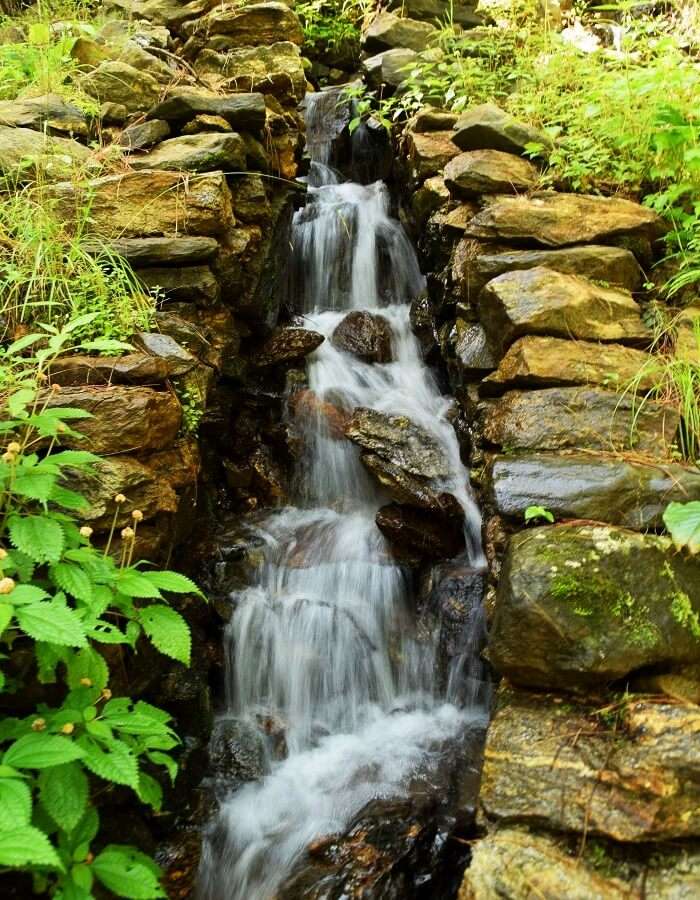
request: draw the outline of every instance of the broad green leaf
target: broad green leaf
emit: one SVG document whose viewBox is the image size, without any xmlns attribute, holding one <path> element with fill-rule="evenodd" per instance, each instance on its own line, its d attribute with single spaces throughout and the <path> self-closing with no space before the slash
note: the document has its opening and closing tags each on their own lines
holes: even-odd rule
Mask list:
<svg viewBox="0 0 700 900">
<path fill-rule="evenodd" d="M 2 760 L 3 764 L 22 769 L 43 769 L 71 762 L 84 756 L 85 752 L 78 744 L 67 737 L 47 734 L 43 732 L 37 732 L 24 736 L 15 741 L 6 751 Z"/>
<path fill-rule="evenodd" d="M 134 848 L 121 845 L 109 845 L 93 860 L 92 869 L 97 879 L 109 890 L 113 891 L 117 896 L 134 900 L 156 900 L 154 899 L 167 896 L 160 884 L 160 871 L 150 858 Z"/>
<path fill-rule="evenodd" d="M 152 751 L 147 754 L 148 760 L 157 765 L 161 765 L 167 770 L 171 783 L 174 783 L 177 776 L 178 769 L 178 765 L 172 757 L 161 751 Z"/>
<path fill-rule="evenodd" d="M 38 586 L 31 584 L 19 584 L 14 589 L 9 596 L 12 602 L 16 605 L 34 603 L 41 601 L 49 597 L 48 593 Z"/>
<path fill-rule="evenodd" d="M 51 499 L 56 483 L 56 476 L 47 472 L 33 471 L 29 471 L 18 475 L 13 484 L 12 488 L 14 493 L 22 497 L 39 501 L 44 503 Z"/>
<path fill-rule="evenodd" d="M 138 785 L 138 766 L 136 757 L 126 744 L 117 740 L 111 741 L 105 750 L 92 738 L 84 734 L 77 742 L 85 754 L 83 764 L 92 772 L 105 780 L 131 787 L 136 789 Z"/>
<path fill-rule="evenodd" d="M 36 640 L 66 646 L 84 647 L 87 643 L 86 634 L 81 620 L 73 610 L 55 601 L 42 601 L 42 602 L 19 607 L 16 612 L 18 622 L 25 633 Z"/>
<path fill-rule="evenodd" d="M 43 770 L 39 779 L 41 804 L 58 826 L 65 831 L 72 831 L 81 819 L 86 809 L 88 798 L 88 781 L 82 766 L 77 761 Z"/>
<path fill-rule="evenodd" d="M 201 591 L 194 581 L 183 575 L 169 570 L 162 571 L 149 571 L 143 573 L 144 577 L 159 589 L 175 593 L 191 593 L 203 596 Z"/>
<path fill-rule="evenodd" d="M 687 548 L 691 555 L 697 554 L 700 550 L 700 500 L 686 503 L 671 502 L 667 507 L 663 515 L 663 522 L 671 535 L 673 542 L 677 549 Z"/>
<path fill-rule="evenodd" d="M 63 647 L 45 642 L 37 642 L 34 650 L 37 662 L 38 676 L 40 683 L 45 684 L 54 683 L 56 680 L 56 668 L 59 663 L 65 660 L 66 657 L 71 651 Z"/>
<path fill-rule="evenodd" d="M 15 514 L 10 517 L 8 526 L 11 543 L 18 549 L 37 562 L 58 562 L 64 547 L 65 540 L 63 529 L 60 523 L 48 516 Z"/>
<path fill-rule="evenodd" d="M 31 821 L 32 800 L 30 787 L 23 780 L 14 778 L 0 778 L 0 831 L 15 828 L 21 825 L 27 824 Z"/>
<path fill-rule="evenodd" d="M 77 469 L 92 465 L 101 461 L 99 456 L 88 451 L 80 450 L 62 450 L 51 454 L 49 458 L 54 465 L 61 466 L 69 466 Z"/>
<path fill-rule="evenodd" d="M 100 653 L 92 647 L 88 646 L 74 654 L 67 662 L 67 681 L 70 688 L 74 689 L 80 687 L 82 679 L 89 679 L 93 687 L 101 691 L 106 687 L 109 679 L 109 671 L 106 662 Z"/>
<path fill-rule="evenodd" d="M 84 815 L 70 836 L 70 844 L 74 848 L 80 845 L 85 845 L 88 847 L 97 835 L 99 828 L 99 816 L 97 811 L 94 806 L 89 806 Z M 82 861 L 82 857 L 77 861 Z"/>
<path fill-rule="evenodd" d="M 21 418 L 25 416 L 27 407 L 34 402 L 36 395 L 36 391 L 28 388 L 23 388 L 10 396 L 7 402 L 7 408 L 11 418 Z"/>
<path fill-rule="evenodd" d="M 0 636 L 3 634 L 12 619 L 14 613 L 14 609 L 10 604 L 4 603 L 0 603 Z"/>
<path fill-rule="evenodd" d="M 63 868 L 56 851 L 43 831 L 29 825 L 23 825 L 10 830 L 0 832 L 0 866 L 16 867 L 35 866 L 46 866 L 63 870 Z"/>
<path fill-rule="evenodd" d="M 166 606 L 158 605 L 143 608 L 139 612 L 140 620 L 144 630 L 156 648 L 166 655 L 186 664 L 190 664 L 191 644 L 190 629 L 183 617 L 176 611 Z"/>
<path fill-rule="evenodd" d="M 163 792 L 160 784 L 154 778 L 143 772 L 140 772 L 137 793 L 140 800 L 156 811 L 160 811 L 162 806 Z"/>
<path fill-rule="evenodd" d="M 534 505 L 527 507 L 524 513 L 524 519 L 526 523 L 540 519 L 554 524 L 555 518 L 552 512 L 543 506 Z"/>
<path fill-rule="evenodd" d="M 63 589 L 66 593 L 87 604 L 92 603 L 93 593 L 92 581 L 87 573 L 80 565 L 69 562 L 59 562 L 50 568 L 49 573 L 52 580 L 59 588 Z"/>
<path fill-rule="evenodd" d="M 143 574 L 134 569 L 126 569 L 118 575 L 116 587 L 119 591 L 127 596 L 148 599 L 157 599 L 161 597 L 160 590 Z"/>
</svg>

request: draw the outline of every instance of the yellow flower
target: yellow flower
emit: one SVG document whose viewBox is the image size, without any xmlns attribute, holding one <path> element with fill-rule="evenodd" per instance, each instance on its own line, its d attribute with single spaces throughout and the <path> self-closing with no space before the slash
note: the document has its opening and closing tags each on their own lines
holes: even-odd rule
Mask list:
<svg viewBox="0 0 700 900">
<path fill-rule="evenodd" d="M 135 536 L 135 532 L 132 528 L 127 526 L 121 532 L 121 538 L 126 541 L 133 540 Z"/>
<path fill-rule="evenodd" d="M 5 577 L 0 580 L 0 595 L 6 595 L 11 593 L 14 589 L 16 585 L 15 581 L 9 577 Z"/>
<path fill-rule="evenodd" d="M 69 735 L 73 733 L 75 729 L 74 723 L 67 723 L 62 726 L 61 730 L 63 734 Z"/>
<path fill-rule="evenodd" d="M 46 723 L 45 719 L 41 718 L 37 718 L 32 722 L 31 727 L 33 731 L 41 731 L 45 729 Z"/>
<path fill-rule="evenodd" d="M 80 535 L 86 538 L 90 538 L 93 533 L 93 529 L 89 526 L 82 526 L 80 529 Z"/>
<path fill-rule="evenodd" d="M 132 513 L 132 518 L 133 518 L 135 522 L 139 522 L 143 520 L 143 514 L 141 510 L 137 509 L 135 509 Z"/>
<path fill-rule="evenodd" d="M 126 501 L 126 497 L 122 493 L 118 493 L 114 498 L 114 502 L 118 504 L 122 504 Z"/>
</svg>

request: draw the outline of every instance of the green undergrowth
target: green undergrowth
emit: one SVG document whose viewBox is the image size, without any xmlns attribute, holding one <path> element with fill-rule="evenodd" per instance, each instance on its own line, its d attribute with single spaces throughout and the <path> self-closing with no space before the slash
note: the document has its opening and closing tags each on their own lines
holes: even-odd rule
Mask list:
<svg viewBox="0 0 700 900">
<path fill-rule="evenodd" d="M 350 59 L 359 58 L 361 31 L 365 19 L 374 6 L 373 0 L 341 0 L 337 2 L 330 0 L 307 0 L 296 4 L 295 9 L 301 21 L 304 32 L 304 48 L 307 53 L 322 60 L 324 55 L 335 57 L 341 55 Z"/>
</svg>

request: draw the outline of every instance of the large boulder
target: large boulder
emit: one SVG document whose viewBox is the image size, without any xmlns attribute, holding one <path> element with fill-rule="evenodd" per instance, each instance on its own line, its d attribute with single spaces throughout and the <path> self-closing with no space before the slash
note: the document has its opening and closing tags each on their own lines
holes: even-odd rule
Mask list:
<svg viewBox="0 0 700 900">
<path fill-rule="evenodd" d="M 604 387 L 623 388 L 643 372 L 649 373 L 640 377 L 639 388 L 645 390 L 653 386 L 651 364 L 654 358 L 651 354 L 618 344 L 603 344 L 581 341 L 574 341 L 545 336 L 527 335 L 517 340 L 508 350 L 498 365 L 498 369 L 485 378 L 481 386 L 482 393 L 495 393 L 514 388 L 537 388 L 586 384 Z"/>
<path fill-rule="evenodd" d="M 128 260 L 132 266 L 180 266 L 206 262 L 212 259 L 220 249 L 217 239 L 209 237 L 180 235 L 167 237 L 142 237 L 124 238 L 116 237 L 109 241 L 109 248 L 116 254 Z M 94 248 L 95 252 L 101 252 L 102 244 L 95 243 Z M 89 241 L 85 243 L 90 247 Z"/>
<path fill-rule="evenodd" d="M 208 49 L 203 50 L 196 59 L 195 69 L 201 77 L 226 90 L 241 91 L 258 91 L 275 97 L 283 104 L 299 104 L 306 92 L 306 78 L 299 47 L 293 42 L 284 40 L 267 47 L 242 48 L 223 53 Z"/>
<path fill-rule="evenodd" d="M 371 409 L 359 407 L 355 410 L 346 428 L 346 436 L 365 449 L 372 451 L 388 461 L 413 474 L 427 478 L 443 477 L 449 475 L 449 465 L 440 447 L 432 436 L 405 416 L 394 416 Z"/>
<path fill-rule="evenodd" d="M 246 146 L 241 136 L 235 133 L 224 133 L 207 132 L 199 134 L 179 136 L 162 142 L 149 152 L 141 156 L 129 156 L 129 163 L 134 170 L 142 169 L 197 172 L 226 171 L 240 171 L 246 169 Z"/>
<path fill-rule="evenodd" d="M 116 384 L 157 384 L 178 373 L 172 369 L 166 360 L 143 352 L 133 352 L 119 357 L 93 356 L 74 354 L 57 358 L 50 366 L 48 374 L 51 383 L 56 383 L 63 386 L 69 385 Z"/>
<path fill-rule="evenodd" d="M 504 690 L 488 732 L 479 802 L 486 819 L 504 825 L 543 826 L 554 832 L 582 832 L 590 837 L 600 836 L 631 844 L 700 836 L 700 773 L 697 760 L 697 737 L 700 726 L 700 714 L 696 705 L 642 699 L 622 704 L 617 728 L 599 720 L 594 705 L 553 703 L 552 696 Z M 527 645 L 521 630 L 521 647 Z"/>
<path fill-rule="evenodd" d="M 476 11 L 478 0 L 391 0 L 388 8 L 400 10 L 403 14 L 415 19 L 436 23 L 443 21 L 449 16 L 454 23 L 465 28 L 470 28 L 482 24 L 482 19 Z"/>
<path fill-rule="evenodd" d="M 303 31 L 298 16 L 289 6 L 281 2 L 262 2 L 242 6 L 235 4 L 218 4 L 205 16 L 195 21 L 190 21 L 184 24 L 182 30 L 188 37 L 202 32 L 210 43 L 218 36 L 224 36 L 226 40 L 216 43 L 214 49 L 233 49 L 239 47 L 246 47 L 271 45 L 282 40 L 301 45 L 304 39 Z"/>
<path fill-rule="evenodd" d="M 528 686 L 578 691 L 616 681 L 643 667 L 700 662 L 700 641 L 693 628 L 693 615 L 700 615 L 700 560 L 672 554 L 671 538 L 640 534 L 614 527 L 561 525 L 524 531 L 511 537 L 501 573 L 488 653 L 496 669 L 514 683 Z"/>
<path fill-rule="evenodd" d="M 61 135 L 87 136 L 87 123 L 85 114 L 77 107 L 58 95 L 50 93 L 42 96 L 4 101 L 0 102 L 0 125 L 25 128 Z"/>
<path fill-rule="evenodd" d="M 364 465 L 391 497 L 397 503 L 432 511 L 449 517 L 462 516 L 462 510 L 457 500 L 449 493 L 441 492 L 431 485 L 430 479 L 415 475 L 374 453 L 362 452 L 360 459 Z"/>
<path fill-rule="evenodd" d="M 448 162 L 444 170 L 444 182 L 453 196 L 470 198 L 484 194 L 505 194 L 526 192 L 535 186 L 539 178 L 539 171 L 533 164 L 522 158 L 496 150 L 475 150 L 460 154 Z"/>
<path fill-rule="evenodd" d="M 365 33 L 363 39 L 364 49 L 369 53 L 377 53 L 388 49 L 405 48 L 419 52 L 426 48 L 432 37 L 437 36 L 437 30 L 432 24 L 403 17 L 390 12 L 383 11 L 376 16 Z"/>
<path fill-rule="evenodd" d="M 395 89 L 408 77 L 410 68 L 417 58 L 417 52 L 402 47 L 383 51 L 362 61 L 362 72 L 369 85 L 374 89 L 378 89 L 383 86 Z"/>
<path fill-rule="evenodd" d="M 209 307 L 219 299 L 219 284 L 210 267 L 203 265 L 196 265 L 181 268 L 172 266 L 137 269 L 138 279 L 149 291 L 158 296 L 160 302 L 190 302 Z"/>
<path fill-rule="evenodd" d="M 658 464 L 627 460 L 587 453 L 558 454 L 544 453 L 517 453 L 497 457 L 490 467 L 488 486 L 490 499 L 496 511 L 501 515 L 522 521 L 527 507 L 538 506 L 546 508 L 558 519 L 594 520 L 636 529 L 658 528 L 662 526 L 662 516 L 668 503 L 700 500 L 700 470 L 672 463 Z"/>
<path fill-rule="evenodd" d="M 493 346 L 505 350 L 514 339 L 526 334 L 546 335 L 591 340 L 643 343 L 650 341 L 651 335 L 641 319 L 639 306 L 628 292 L 617 289 L 602 287 L 582 277 L 559 273 L 545 267 L 537 267 L 529 270 L 509 272 L 491 280 L 482 290 L 479 301 L 481 321 Z"/>
<path fill-rule="evenodd" d="M 80 87 L 84 92 L 100 101 L 122 104 L 129 113 L 141 112 L 150 109 L 157 101 L 162 88 L 159 81 L 150 74 L 127 63 L 115 60 L 107 60 L 80 79 Z"/>
<path fill-rule="evenodd" d="M 8 176 L 12 179 L 30 176 L 37 170 L 42 170 L 51 178 L 70 177 L 74 170 L 87 165 L 92 160 L 92 152 L 85 146 L 72 139 L 38 134 L 34 129 L 0 125 L 0 176 Z"/>
<path fill-rule="evenodd" d="M 352 354 L 367 363 L 385 363 L 390 361 L 392 336 L 391 330 L 388 320 L 382 316 L 373 314 L 363 310 L 351 311 L 336 327 L 331 337 L 332 344 L 339 349 Z"/>
<path fill-rule="evenodd" d="M 118 144 L 128 151 L 146 150 L 171 136 L 171 130 L 169 124 L 164 120 L 158 119 L 148 121 L 138 122 L 128 127 L 119 135 Z"/>
<path fill-rule="evenodd" d="M 410 132 L 407 137 L 406 154 L 411 178 L 416 181 L 422 181 L 433 176 L 441 174 L 448 162 L 460 154 L 459 148 L 452 142 L 452 132 L 433 131 L 428 133 Z"/>
<path fill-rule="evenodd" d="M 485 413 L 484 435 L 491 443 L 514 450 L 558 450 L 574 448 L 596 450 L 612 450 L 633 449 L 643 453 L 665 457 L 679 426 L 679 412 L 671 405 L 650 401 L 640 404 L 632 393 L 623 395 L 593 387 L 575 387 L 556 387 L 533 391 L 511 391 L 489 405 Z"/>
<path fill-rule="evenodd" d="M 198 115 L 213 115 L 223 117 L 234 129 L 258 133 L 264 128 L 266 117 L 264 97 L 259 93 L 251 92 L 229 95 L 221 95 L 203 88 L 180 85 L 169 89 L 163 99 L 149 110 L 148 119 L 161 119 L 177 126 L 181 126 Z"/>
<path fill-rule="evenodd" d="M 545 133 L 517 120 L 494 104 L 486 103 L 467 110 L 460 116 L 455 125 L 454 142 L 463 150 L 494 150 L 514 154 L 522 154 L 532 145 L 538 145 L 544 151 L 550 150 L 553 145 L 551 138 Z"/>
<path fill-rule="evenodd" d="M 290 364 L 302 360 L 316 349 L 325 339 L 323 335 L 315 331 L 299 327 L 284 327 L 276 330 L 265 342 L 262 347 L 255 355 L 254 363 L 259 367 L 266 367 L 284 364 Z"/>
<path fill-rule="evenodd" d="M 393 503 L 380 508 L 376 516 L 377 527 L 388 540 L 396 556 L 400 561 L 414 564 L 424 560 L 445 559 L 452 559 L 464 550 L 465 540 L 462 515 L 449 516 L 437 515 L 430 511 L 396 503 Z"/>
</svg>

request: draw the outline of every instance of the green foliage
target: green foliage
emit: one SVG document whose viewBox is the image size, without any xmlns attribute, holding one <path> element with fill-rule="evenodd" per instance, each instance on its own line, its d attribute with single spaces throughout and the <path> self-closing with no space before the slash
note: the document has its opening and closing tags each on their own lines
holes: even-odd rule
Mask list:
<svg viewBox="0 0 700 900">
<path fill-rule="evenodd" d="M 694 555 L 700 552 L 700 501 L 693 501 L 686 503 L 672 502 L 667 506 L 663 516 L 664 525 L 668 530 L 677 549 L 687 549 L 690 554 Z"/>
<path fill-rule="evenodd" d="M 22 695 L 26 678 L 53 685 L 50 702 L 41 703 L 28 715 L 0 720 L 0 866 L 32 870 L 52 897 L 91 899 L 94 878 L 115 896 L 144 900 L 164 896 L 155 864 L 135 848 L 110 845 L 93 857 L 91 845 L 99 836 L 99 819 L 94 799 L 106 783 L 130 787 L 140 802 L 160 810 L 163 789 L 155 776 L 162 770 L 171 781 L 178 770 L 171 753 L 179 743 L 166 712 L 128 697 L 113 698 L 108 686 L 109 670 L 100 648 L 104 644 L 119 644 L 134 648 L 142 635 L 161 651 L 185 664 L 189 662 L 191 633 L 183 617 L 168 605 L 167 594 L 200 594 L 193 582 L 184 576 L 131 563 L 131 551 L 119 561 L 91 544 L 91 530 L 81 526 L 75 514 L 87 501 L 67 488 L 72 473 L 91 469 L 100 458 L 84 451 L 60 450 L 59 439 L 64 434 L 75 435 L 74 422 L 87 414 L 73 409 L 47 405 L 52 396 L 40 376 L 71 339 L 71 328 L 27 337 L 3 352 L 5 366 L 29 347 L 39 347 L 30 363 L 15 362 L 13 388 L 6 394 L 0 428 L 7 446 L 0 459 L 0 641 L 7 647 L 4 689 Z M 20 677 L 11 662 L 16 648 L 34 655 L 36 670 Z M 80 320 L 72 326 L 78 332 L 86 323 Z"/>
<path fill-rule="evenodd" d="M 543 506 L 532 505 L 527 507 L 524 513 L 524 521 L 527 523 L 538 520 L 543 520 L 550 523 L 554 523 L 555 518 L 552 512 Z"/>
<path fill-rule="evenodd" d="M 344 0 L 340 3 L 334 3 L 327 0 L 307 0 L 296 5 L 296 11 L 300 18 L 304 31 L 304 45 L 306 50 L 313 54 L 341 51 L 351 56 L 359 55 L 362 23 L 369 10 L 374 6 L 371 0 Z"/>
</svg>

